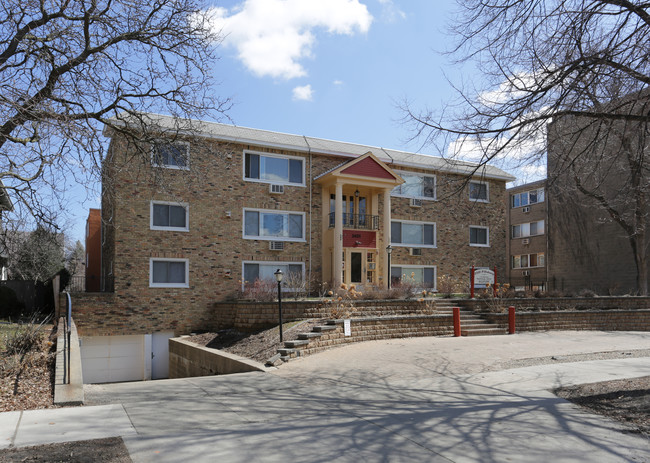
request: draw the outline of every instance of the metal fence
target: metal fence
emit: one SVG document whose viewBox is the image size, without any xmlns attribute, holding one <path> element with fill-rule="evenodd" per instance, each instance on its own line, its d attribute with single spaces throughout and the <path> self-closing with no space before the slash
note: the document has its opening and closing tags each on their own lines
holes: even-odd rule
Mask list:
<svg viewBox="0 0 650 463">
<path fill-rule="evenodd" d="M 64 290 L 71 293 L 88 292 L 114 292 L 114 280 L 112 276 L 111 277 L 97 278 L 93 276 L 72 276 Z"/>
</svg>

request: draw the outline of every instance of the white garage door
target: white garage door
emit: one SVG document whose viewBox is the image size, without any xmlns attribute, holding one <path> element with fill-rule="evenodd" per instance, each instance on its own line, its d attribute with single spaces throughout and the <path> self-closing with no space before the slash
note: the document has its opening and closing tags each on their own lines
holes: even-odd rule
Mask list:
<svg viewBox="0 0 650 463">
<path fill-rule="evenodd" d="M 84 384 L 143 380 L 146 379 L 144 358 L 145 344 L 143 335 L 132 335 L 128 336 L 107 336 L 85 337 L 81 338 L 81 352 Z"/>
</svg>

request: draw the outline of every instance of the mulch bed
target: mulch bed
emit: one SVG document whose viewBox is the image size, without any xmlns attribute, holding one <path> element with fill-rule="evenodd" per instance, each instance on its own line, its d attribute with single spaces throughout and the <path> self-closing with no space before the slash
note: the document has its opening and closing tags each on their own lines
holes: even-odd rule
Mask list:
<svg viewBox="0 0 650 463">
<path fill-rule="evenodd" d="M 45 462 L 78 463 L 96 462 L 101 463 L 132 463 L 131 458 L 121 437 L 51 444 L 0 450 L 0 463 L 11 462 Z"/>
<path fill-rule="evenodd" d="M 650 376 L 645 377 L 586 384 L 572 387 L 560 388 L 554 391 L 558 396 L 566 399 L 597 414 L 604 415 L 613 419 L 631 426 L 631 432 L 639 433 L 650 437 Z"/>
<path fill-rule="evenodd" d="M 278 327 L 268 329 L 253 333 L 240 332 L 232 329 L 200 334 L 189 337 L 188 340 L 198 345 L 221 350 L 264 363 L 277 353 L 277 349 L 283 347 L 280 343 Z M 310 319 L 299 322 L 290 326 L 283 325 L 283 341 L 296 340 L 300 333 L 310 332 L 314 326 L 322 323 L 322 321 Z"/>
</svg>

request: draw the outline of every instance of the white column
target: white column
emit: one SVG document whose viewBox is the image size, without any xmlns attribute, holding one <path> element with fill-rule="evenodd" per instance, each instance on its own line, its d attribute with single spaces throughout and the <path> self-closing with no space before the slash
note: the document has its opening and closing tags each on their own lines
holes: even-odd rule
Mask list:
<svg viewBox="0 0 650 463">
<path fill-rule="evenodd" d="M 335 223 L 333 241 L 333 251 L 334 253 L 332 274 L 333 286 L 338 287 L 342 281 L 342 271 L 343 261 L 342 257 L 343 249 L 342 237 L 343 231 L 343 213 L 342 190 L 342 184 L 338 183 L 335 186 Z"/>
<path fill-rule="evenodd" d="M 391 243 L 390 235 L 391 229 L 391 190 L 384 190 L 383 195 L 384 210 L 383 211 L 383 227 L 384 231 L 383 235 L 384 239 L 383 245 L 379 251 L 384 257 L 383 261 L 384 263 L 383 267 L 384 271 L 384 284 L 387 285 L 390 278 L 390 269 L 388 266 L 388 260 L 386 251 L 386 247 Z"/>
</svg>

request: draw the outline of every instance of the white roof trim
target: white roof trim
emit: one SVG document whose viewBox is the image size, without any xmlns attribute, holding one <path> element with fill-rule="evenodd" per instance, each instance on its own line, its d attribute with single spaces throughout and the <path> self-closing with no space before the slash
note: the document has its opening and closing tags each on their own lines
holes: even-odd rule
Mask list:
<svg viewBox="0 0 650 463">
<path fill-rule="evenodd" d="M 170 116 L 148 113 L 139 115 L 144 119 L 149 118 L 152 126 L 156 126 L 163 130 L 172 130 L 176 133 L 243 144 L 249 144 L 301 152 L 309 152 L 355 159 L 363 155 L 369 151 L 383 162 L 392 167 L 399 166 L 417 168 L 464 175 L 472 174 L 484 178 L 502 180 L 508 182 L 517 178 L 496 167 L 488 165 L 479 166 L 473 163 L 462 161 L 456 161 L 430 155 L 414 153 L 358 144 L 249 128 L 213 122 L 177 119 Z M 127 113 L 123 119 L 113 119 L 114 123 L 127 125 L 130 118 L 136 126 L 139 125 Z M 109 132 L 105 131 L 106 136 L 110 136 Z"/>
</svg>

